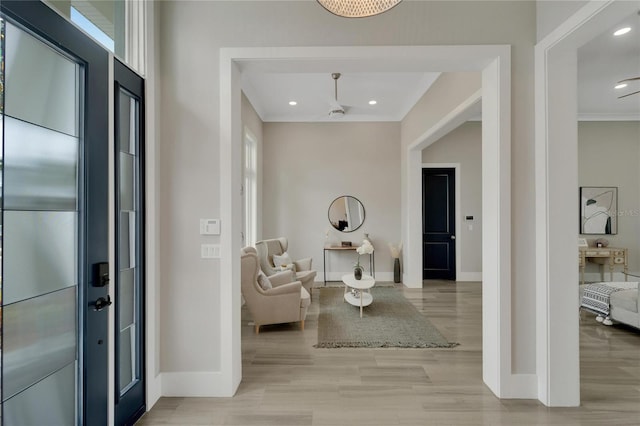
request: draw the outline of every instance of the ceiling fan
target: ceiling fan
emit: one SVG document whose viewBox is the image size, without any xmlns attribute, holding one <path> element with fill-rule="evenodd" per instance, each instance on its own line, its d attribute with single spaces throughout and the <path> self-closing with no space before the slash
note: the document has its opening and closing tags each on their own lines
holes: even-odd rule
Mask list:
<svg viewBox="0 0 640 426">
<path fill-rule="evenodd" d="M 629 82 L 633 81 L 640 80 L 640 76 L 636 77 L 635 77 L 624 79 L 618 82 L 618 84 Z M 639 94 L 640 93 L 640 89 L 636 91 L 632 92 L 618 97 L 618 99 L 624 98 L 635 94 Z"/>
<path fill-rule="evenodd" d="M 332 73 L 331 75 L 334 81 L 334 89 L 335 87 L 334 100 L 330 101 L 331 108 L 328 114 L 330 118 L 338 118 L 344 116 L 349 107 L 341 105 L 338 101 L 338 80 L 342 73 Z"/>
</svg>

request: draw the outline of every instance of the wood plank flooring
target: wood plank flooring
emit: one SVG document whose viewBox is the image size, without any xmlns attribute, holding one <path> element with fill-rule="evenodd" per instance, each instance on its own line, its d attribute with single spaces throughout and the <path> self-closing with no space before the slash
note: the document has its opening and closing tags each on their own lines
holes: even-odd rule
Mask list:
<svg viewBox="0 0 640 426">
<path fill-rule="evenodd" d="M 582 405 L 577 408 L 548 408 L 534 400 L 498 400 L 482 382 L 481 351 L 481 285 L 477 283 L 457 283 L 430 281 L 421 289 L 398 288 L 420 311 L 424 313 L 449 341 L 458 341 L 461 345 L 452 349 L 405 349 L 391 348 L 369 349 L 314 349 L 317 335 L 318 299 L 316 292 L 308 313 L 304 331 L 300 331 L 298 324 L 267 326 L 256 336 L 245 310 L 242 321 L 243 380 L 234 398 L 162 398 L 137 424 L 141 426 L 164 425 L 228 425 L 245 426 L 260 425 L 297 426 L 346 425 L 350 426 L 443 425 L 640 425 L 640 331 L 621 326 L 606 327 L 596 323 L 592 315 L 583 312 L 580 327 L 581 351 L 581 383 Z"/>
</svg>

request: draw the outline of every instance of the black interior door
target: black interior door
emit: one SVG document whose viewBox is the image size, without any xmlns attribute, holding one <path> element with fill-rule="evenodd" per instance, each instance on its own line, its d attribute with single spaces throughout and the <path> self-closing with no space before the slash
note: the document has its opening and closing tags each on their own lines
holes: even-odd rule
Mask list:
<svg viewBox="0 0 640 426">
<path fill-rule="evenodd" d="M 145 387 L 144 304 L 144 142 L 143 134 L 144 124 L 144 80 L 116 59 L 114 65 L 115 144 L 116 180 L 116 230 L 115 325 L 115 425 L 132 425 L 145 411 Z"/>
<path fill-rule="evenodd" d="M 455 229 L 455 169 L 451 168 L 442 169 L 425 168 L 422 175 L 423 183 L 423 279 L 435 279 L 456 280 L 456 273 L 455 254 L 456 250 Z"/>
</svg>

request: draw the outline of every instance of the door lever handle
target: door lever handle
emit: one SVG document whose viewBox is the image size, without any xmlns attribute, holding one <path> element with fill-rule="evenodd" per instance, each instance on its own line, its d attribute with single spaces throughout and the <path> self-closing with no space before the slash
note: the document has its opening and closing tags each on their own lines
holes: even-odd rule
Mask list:
<svg viewBox="0 0 640 426">
<path fill-rule="evenodd" d="M 107 295 L 106 298 L 101 297 L 96 300 L 96 301 L 91 303 L 92 306 L 93 304 L 94 310 L 95 311 L 101 311 L 105 308 L 109 306 L 113 303 L 111 300 L 109 295 Z"/>
<path fill-rule="evenodd" d="M 455 235 L 451 235 L 450 238 L 451 240 L 455 240 L 456 238 L 456 236 Z"/>
</svg>

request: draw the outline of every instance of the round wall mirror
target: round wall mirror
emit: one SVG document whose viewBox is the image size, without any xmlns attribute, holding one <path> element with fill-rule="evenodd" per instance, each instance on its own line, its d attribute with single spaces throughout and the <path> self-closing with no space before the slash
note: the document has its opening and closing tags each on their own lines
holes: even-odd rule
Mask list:
<svg viewBox="0 0 640 426">
<path fill-rule="evenodd" d="M 361 227 L 365 219 L 365 210 L 363 205 L 356 197 L 344 195 L 337 198 L 331 203 L 328 212 L 329 221 L 334 228 L 342 232 L 352 232 Z"/>
</svg>

